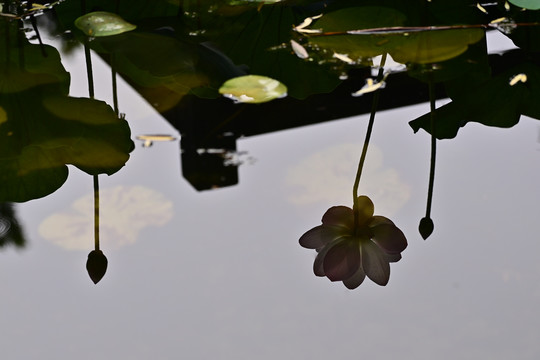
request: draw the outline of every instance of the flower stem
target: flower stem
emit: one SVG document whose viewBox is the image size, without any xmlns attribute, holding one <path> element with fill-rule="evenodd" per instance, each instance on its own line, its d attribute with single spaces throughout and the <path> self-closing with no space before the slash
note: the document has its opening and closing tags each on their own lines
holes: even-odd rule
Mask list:
<svg viewBox="0 0 540 360">
<path fill-rule="evenodd" d="M 373 127 L 374 123 L 375 115 L 377 110 L 380 94 L 380 90 L 378 90 L 374 93 L 371 111 L 365 138 L 359 163 L 353 188 L 353 202 L 354 224 L 354 228 L 356 232 L 358 222 L 358 192 L 359 184 L 366 156 Z M 382 57 L 377 77 L 377 81 L 381 81 L 383 77 L 384 69 L 385 62 L 386 62 L 387 55 L 385 52 Z"/>
<path fill-rule="evenodd" d="M 115 61 L 115 55 L 113 51 L 110 58 L 111 66 L 112 83 L 113 99 L 114 112 L 115 112 L 118 117 L 119 113 L 118 104 L 117 83 L 117 78 L 116 74 L 117 74 L 115 67 L 116 66 Z"/>
<path fill-rule="evenodd" d="M 99 250 L 100 249 L 99 226 L 99 182 L 98 175 L 94 175 L 93 177 L 94 197 L 94 224 L 95 246 L 95 250 Z"/>
<path fill-rule="evenodd" d="M 433 80 L 430 78 L 429 85 L 430 111 L 430 117 L 431 139 L 431 148 L 430 171 L 428 190 L 428 194 L 426 210 L 426 218 L 430 218 L 432 200 L 433 192 L 435 171 L 436 153 L 436 141 L 437 143 L 436 134 L 435 111 L 435 97 Z"/>
<path fill-rule="evenodd" d="M 84 47 L 86 64 L 87 76 L 88 85 L 89 97 L 93 99 L 94 97 L 94 89 L 93 76 L 92 65 L 90 49 L 88 45 L 88 40 L 86 37 L 84 40 Z"/>
<path fill-rule="evenodd" d="M 99 229 L 99 182 L 98 175 L 93 175 L 94 201 L 94 234 L 95 250 L 99 250 L 100 246 Z M 92 68 L 91 55 L 90 50 L 88 44 L 88 40 L 89 39 L 85 38 L 84 45 L 86 65 L 88 84 L 89 97 L 92 99 L 95 97 L 94 91 L 93 75 Z"/>
</svg>

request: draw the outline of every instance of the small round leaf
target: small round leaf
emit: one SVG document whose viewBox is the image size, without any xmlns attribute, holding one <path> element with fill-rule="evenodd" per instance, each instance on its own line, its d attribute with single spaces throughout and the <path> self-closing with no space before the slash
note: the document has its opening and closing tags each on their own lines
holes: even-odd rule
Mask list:
<svg viewBox="0 0 540 360">
<path fill-rule="evenodd" d="M 88 36 L 97 37 L 102 37 L 115 35 L 134 30 L 136 26 L 127 22 L 119 16 L 113 13 L 100 11 L 98 12 L 91 12 L 80 17 L 75 20 L 75 26 Z"/>
<path fill-rule="evenodd" d="M 268 77 L 257 75 L 245 75 L 227 80 L 219 89 L 219 93 L 227 97 L 232 99 L 236 102 L 247 103 L 262 103 L 286 96 L 287 94 L 287 87 L 279 81 Z"/>
</svg>

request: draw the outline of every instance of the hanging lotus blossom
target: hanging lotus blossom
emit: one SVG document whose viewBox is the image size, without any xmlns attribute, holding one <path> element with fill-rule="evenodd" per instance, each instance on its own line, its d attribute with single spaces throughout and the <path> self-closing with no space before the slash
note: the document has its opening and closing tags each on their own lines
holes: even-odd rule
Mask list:
<svg viewBox="0 0 540 360">
<path fill-rule="evenodd" d="M 383 216 L 374 216 L 374 203 L 366 196 L 359 196 L 357 200 L 357 219 L 355 219 L 353 209 L 345 206 L 335 206 L 327 210 L 322 219 L 322 224 L 306 232 L 299 240 L 301 246 L 311 249 L 315 249 L 318 253 L 314 263 L 314 273 L 318 276 L 326 276 L 332 281 L 342 281 L 347 288 L 352 289 L 357 288 L 364 280 L 366 276 L 379 285 L 383 286 L 387 284 L 390 276 L 390 262 L 398 262 L 401 258 L 401 253 L 407 246 L 407 241 L 402 231 L 389 219 Z"/>
</svg>

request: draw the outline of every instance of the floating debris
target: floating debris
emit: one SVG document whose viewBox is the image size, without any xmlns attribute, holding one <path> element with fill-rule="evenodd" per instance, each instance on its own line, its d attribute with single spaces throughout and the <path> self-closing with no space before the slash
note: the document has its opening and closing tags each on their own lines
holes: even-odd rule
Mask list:
<svg viewBox="0 0 540 360">
<path fill-rule="evenodd" d="M 290 41 L 291 45 L 292 48 L 297 57 L 298 57 L 301 59 L 305 59 L 309 57 L 309 55 L 307 51 L 304 47 L 294 40 L 291 39 Z"/>
<path fill-rule="evenodd" d="M 512 77 L 509 82 L 509 85 L 512 86 L 516 85 L 519 82 L 525 83 L 527 80 L 527 75 L 523 73 L 521 73 Z"/>
<path fill-rule="evenodd" d="M 367 93 L 373 92 L 386 86 L 386 81 L 385 83 L 386 78 L 388 74 L 389 73 L 385 74 L 382 80 L 378 82 L 377 81 L 372 79 L 373 78 L 368 78 L 365 80 L 365 84 L 361 89 L 354 93 L 352 93 L 352 96 L 357 97 L 361 96 Z"/>
<path fill-rule="evenodd" d="M 173 141 L 177 139 L 176 138 L 170 135 L 156 134 L 149 134 L 147 135 L 142 135 L 136 136 L 137 141 L 138 140 L 142 140 L 143 142 L 143 147 L 147 148 L 152 146 L 154 141 L 161 142 L 169 141 Z"/>
<path fill-rule="evenodd" d="M 353 64 L 356 62 L 349 57 L 348 58 L 348 54 L 341 54 L 333 52 L 333 57 L 338 59 L 342 61 L 347 63 L 348 64 Z"/>
<path fill-rule="evenodd" d="M 306 27 L 310 25 L 313 21 L 314 20 L 319 18 L 322 17 L 322 14 L 319 15 L 311 17 L 307 17 L 300 25 L 296 26 L 293 27 L 293 31 L 294 30 L 301 33 L 322 33 L 322 29 L 306 29 Z"/>
</svg>

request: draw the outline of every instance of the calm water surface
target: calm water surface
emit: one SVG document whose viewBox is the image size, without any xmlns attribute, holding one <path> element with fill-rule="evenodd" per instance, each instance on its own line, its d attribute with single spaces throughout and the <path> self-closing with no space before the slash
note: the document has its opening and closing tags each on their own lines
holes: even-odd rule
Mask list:
<svg viewBox="0 0 540 360">
<path fill-rule="evenodd" d="M 429 136 L 422 132 L 414 134 L 406 122 L 429 111 L 428 103 L 378 114 L 360 189 L 374 200 L 375 212 L 391 217 L 407 236 L 409 245 L 400 262 L 393 264 L 390 283 L 382 288 L 368 281 L 354 292 L 311 273 L 315 253 L 299 247 L 297 238 L 316 224 L 331 205 L 350 205 L 350 194 L 368 117 L 361 116 L 238 140 L 239 185 L 199 193 L 181 176 L 178 132 L 120 79 L 119 107 L 130 123 L 132 136 L 153 133 L 173 135 L 177 140 L 144 148 L 140 140 L 125 167 L 112 177 L 101 175 L 101 247 L 110 261 L 106 276 L 95 286 L 85 270 L 86 255 L 93 248 L 92 177 L 71 166 L 68 182 L 50 196 L 15 206 L 29 244 L 23 250 L 2 249 L 0 267 L 2 290 L 0 340 L 3 359 L 234 359 L 336 359 L 348 358 L 400 359 L 537 359 L 540 352 L 540 313 L 536 310 L 540 299 L 540 266 L 537 260 L 540 244 L 537 240 L 540 172 L 537 165 L 540 156 L 539 127 L 535 120 L 524 118 L 512 129 L 489 128 L 474 124 L 467 125 L 456 139 L 440 141 L 432 216 L 436 225 L 434 234 L 425 242 L 417 232 L 418 221 L 424 215 L 429 165 Z M 83 53 L 78 52 L 63 63 L 72 75 L 71 96 L 87 96 Z M 109 101 L 110 93 L 108 68 L 95 57 L 96 98 Z"/>
</svg>

